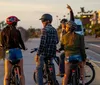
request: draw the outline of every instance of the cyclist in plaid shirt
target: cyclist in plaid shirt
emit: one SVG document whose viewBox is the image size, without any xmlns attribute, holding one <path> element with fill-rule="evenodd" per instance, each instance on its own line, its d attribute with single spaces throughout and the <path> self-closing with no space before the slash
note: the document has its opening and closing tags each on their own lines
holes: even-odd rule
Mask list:
<svg viewBox="0 0 100 85">
<path fill-rule="evenodd" d="M 51 57 L 49 58 L 53 59 L 51 58 L 56 56 L 56 44 L 58 44 L 59 40 L 58 42 L 58 37 L 56 29 L 51 25 L 52 20 L 52 16 L 49 14 L 46 14 L 42 15 L 41 19 L 40 19 L 42 23 L 44 28 L 42 29 L 42 33 L 40 41 L 39 49 L 35 58 L 37 67 L 37 85 L 43 85 L 43 74 L 42 70 L 44 65 L 44 58 L 47 57 Z M 55 78 L 56 81 L 56 76 L 54 76 Z"/>
<path fill-rule="evenodd" d="M 53 28 L 51 24 L 49 24 L 44 28 L 42 30 L 42 34 L 40 44 L 39 49 L 37 54 L 40 55 L 40 54 L 45 56 L 48 57 L 54 57 L 56 54 L 56 45 L 58 42 L 58 38 L 56 29 L 54 27 Z"/>
</svg>

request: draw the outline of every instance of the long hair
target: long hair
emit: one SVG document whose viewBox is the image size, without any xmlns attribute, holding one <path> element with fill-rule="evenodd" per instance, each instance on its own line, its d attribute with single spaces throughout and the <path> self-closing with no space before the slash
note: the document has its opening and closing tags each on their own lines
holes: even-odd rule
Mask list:
<svg viewBox="0 0 100 85">
<path fill-rule="evenodd" d="M 76 37 L 76 35 L 74 31 L 72 33 L 71 31 L 69 37 L 68 41 L 68 45 L 73 45 L 75 41 Z"/>
<path fill-rule="evenodd" d="M 8 26 L 4 28 L 3 33 L 3 34 L 5 37 L 5 43 L 8 44 L 9 44 L 10 41 L 16 43 L 18 43 L 16 42 L 20 39 L 18 39 L 18 35 L 16 27 L 12 25 L 8 25 Z"/>
<path fill-rule="evenodd" d="M 75 23 L 72 21 L 68 21 L 66 24 L 69 30 L 68 31 L 68 36 L 69 34 L 68 38 L 69 36 L 68 40 L 68 44 L 71 45 L 73 44 L 76 38 L 75 30 L 77 27 L 76 23 Z"/>
</svg>

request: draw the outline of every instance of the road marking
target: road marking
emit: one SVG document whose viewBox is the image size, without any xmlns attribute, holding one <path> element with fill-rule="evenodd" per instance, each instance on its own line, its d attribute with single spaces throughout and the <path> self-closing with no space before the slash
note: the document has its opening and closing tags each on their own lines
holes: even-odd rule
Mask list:
<svg viewBox="0 0 100 85">
<path fill-rule="evenodd" d="M 95 44 L 88 44 L 96 47 L 99 47 L 100 49 L 100 46 Z"/>
<path fill-rule="evenodd" d="M 94 67 L 98 68 L 100 71 L 100 67 L 94 62 L 90 60 L 90 61 Z"/>
<path fill-rule="evenodd" d="M 91 60 L 92 62 L 100 64 L 100 61 Z"/>
<path fill-rule="evenodd" d="M 95 55 L 100 56 L 100 54 L 97 53 L 91 50 L 88 51 L 90 51 L 95 54 Z"/>
</svg>

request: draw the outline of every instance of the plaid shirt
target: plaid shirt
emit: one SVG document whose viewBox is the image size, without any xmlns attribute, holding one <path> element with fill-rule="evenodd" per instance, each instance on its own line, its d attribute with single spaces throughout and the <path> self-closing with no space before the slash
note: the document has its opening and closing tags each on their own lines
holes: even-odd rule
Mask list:
<svg viewBox="0 0 100 85">
<path fill-rule="evenodd" d="M 42 33 L 40 43 L 39 49 L 37 54 L 40 55 L 42 55 L 48 57 L 52 57 L 56 56 L 56 44 L 58 44 L 59 40 L 58 42 L 58 37 L 56 29 L 53 27 L 51 26 L 53 25 L 48 24 L 50 25 L 48 25 L 44 28 L 42 29 Z"/>
</svg>

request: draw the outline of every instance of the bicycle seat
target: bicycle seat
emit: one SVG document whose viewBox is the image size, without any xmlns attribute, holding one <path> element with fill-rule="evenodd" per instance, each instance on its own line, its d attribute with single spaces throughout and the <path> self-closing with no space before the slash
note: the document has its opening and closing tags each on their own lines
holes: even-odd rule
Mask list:
<svg viewBox="0 0 100 85">
<path fill-rule="evenodd" d="M 13 65 L 18 64 L 20 61 L 21 60 L 14 60 L 12 61 L 8 61 Z"/>
</svg>

